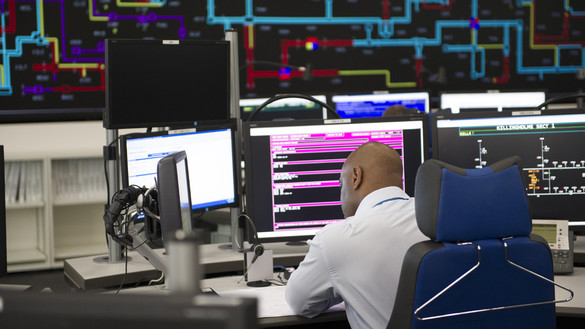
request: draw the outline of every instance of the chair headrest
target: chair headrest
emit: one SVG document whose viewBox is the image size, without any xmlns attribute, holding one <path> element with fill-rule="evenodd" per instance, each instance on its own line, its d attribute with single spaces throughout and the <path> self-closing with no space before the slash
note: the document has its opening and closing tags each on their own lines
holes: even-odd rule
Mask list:
<svg viewBox="0 0 585 329">
<path fill-rule="evenodd" d="M 419 167 L 415 185 L 415 206 L 417 223 L 422 233 L 436 241 L 470 241 L 486 239 L 528 235 L 531 231 L 531 218 L 521 171 L 520 157 L 511 157 L 498 162 L 490 166 L 479 169 L 464 169 L 436 160 L 428 160 Z"/>
</svg>

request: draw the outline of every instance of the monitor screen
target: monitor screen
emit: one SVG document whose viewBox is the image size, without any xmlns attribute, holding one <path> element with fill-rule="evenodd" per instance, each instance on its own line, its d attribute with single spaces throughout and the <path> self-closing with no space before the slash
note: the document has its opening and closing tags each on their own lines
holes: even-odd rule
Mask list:
<svg viewBox="0 0 585 329">
<path fill-rule="evenodd" d="M 409 195 L 413 195 L 415 178 L 418 167 L 428 156 L 427 115 L 404 117 L 330 120 L 313 120 L 290 122 L 262 122 L 246 124 L 244 128 L 244 140 L 246 172 L 246 212 L 255 222 L 259 239 L 266 241 L 286 241 L 303 240 L 311 237 L 324 225 L 344 219 L 340 204 L 339 178 L 342 166 L 348 155 L 360 145 L 369 141 L 378 141 L 391 146 L 401 155 L 404 167 L 404 189 Z"/>
<path fill-rule="evenodd" d="M 111 129 L 139 127 L 182 126 L 194 126 L 201 122 L 216 122 L 228 120 L 230 116 L 229 42 L 225 41 L 128 40 L 106 40 L 106 104 L 104 118 L 104 127 Z"/>
<path fill-rule="evenodd" d="M 181 230 L 186 233 L 190 233 L 193 231 L 190 193 L 187 155 L 185 151 L 180 151 L 166 156 L 158 162 L 157 171 L 157 179 L 159 207 L 163 241 L 167 248 L 167 241 L 174 235 L 177 230 Z"/>
<path fill-rule="evenodd" d="M 6 224 L 5 185 L 4 153 L 3 146 L 4 145 L 0 145 L 0 276 L 6 275 L 7 271 L 7 247 Z"/>
<path fill-rule="evenodd" d="M 507 157 L 517 155 L 521 157 L 526 188 L 533 218 L 542 219 L 567 219 L 573 221 L 585 221 L 585 212 L 582 207 L 585 202 L 585 113 L 581 110 L 570 110 L 519 111 L 449 114 L 437 115 L 436 122 L 433 126 L 433 157 L 463 168 L 482 168 Z"/>
<path fill-rule="evenodd" d="M 380 117 L 388 107 L 395 105 L 401 105 L 407 108 L 412 108 L 422 112 L 429 113 L 429 94 L 426 92 L 416 92 L 412 93 L 371 94 L 357 95 L 336 95 L 332 97 L 332 102 L 334 103 L 337 113 L 343 118 L 376 117 Z"/>
<path fill-rule="evenodd" d="M 475 93 L 442 93 L 440 96 L 440 109 L 450 109 L 452 113 L 487 110 L 500 111 L 511 109 L 534 109 L 545 101 L 545 92 L 541 91 L 533 92 L 497 92 Z"/>
<path fill-rule="evenodd" d="M 303 98 L 284 98 L 271 103 L 259 112 L 254 115 L 253 121 L 264 121 L 284 119 L 327 119 L 326 109 L 315 103 Z M 270 98 L 247 98 L 241 99 L 239 103 L 241 112 L 241 119 L 246 122 L 254 110 Z M 326 104 L 326 96 L 322 95 L 310 95 L 314 98 Z"/>
<path fill-rule="evenodd" d="M 122 179 L 124 186 L 135 185 L 149 187 L 155 185 L 155 179 L 157 171 L 157 163 L 167 155 L 184 150 L 188 158 L 191 201 L 193 210 L 206 210 L 237 205 L 236 169 L 234 143 L 234 124 L 229 124 L 210 127 L 200 127 L 196 129 L 167 131 L 153 133 L 133 134 L 121 136 L 121 157 Z"/>
</svg>

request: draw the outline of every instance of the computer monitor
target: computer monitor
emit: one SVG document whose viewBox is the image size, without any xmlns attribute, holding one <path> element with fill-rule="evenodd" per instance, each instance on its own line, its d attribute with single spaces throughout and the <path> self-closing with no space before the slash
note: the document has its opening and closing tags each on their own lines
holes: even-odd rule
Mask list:
<svg viewBox="0 0 585 329">
<path fill-rule="evenodd" d="M 112 129 L 140 127 L 193 126 L 203 123 L 227 121 L 230 116 L 230 85 L 229 66 L 230 60 L 229 41 L 142 40 L 108 39 L 105 45 L 106 106 L 104 116 L 104 127 Z"/>
<path fill-rule="evenodd" d="M 161 225 L 163 242 L 168 251 L 168 241 L 173 238 L 176 231 L 181 230 L 187 234 L 192 233 L 193 229 L 190 190 L 187 155 L 185 151 L 180 151 L 166 156 L 158 162 L 157 171 L 157 187 L 159 207 L 159 213 Z"/>
<path fill-rule="evenodd" d="M 451 113 L 455 113 L 475 111 L 483 111 L 487 110 L 498 111 L 517 109 L 534 109 L 545 101 L 546 96 L 544 91 L 534 91 L 530 92 L 487 92 L 475 93 L 471 92 L 457 93 L 442 93 L 440 96 L 440 109 L 450 109 Z"/>
<path fill-rule="evenodd" d="M 115 329 L 128 328 L 154 329 L 163 328 L 175 328 L 179 329 L 198 328 L 221 329 L 231 328 L 238 329 L 249 329 L 258 327 L 256 299 L 250 298 L 179 294 L 112 294 L 82 293 L 78 294 L 64 293 L 41 293 L 35 292 L 27 293 L 6 291 L 1 293 L 2 307 L 0 314 L 0 323 L 7 327 L 60 329 L 65 328 L 82 328 L 93 329 L 110 328 Z"/>
<path fill-rule="evenodd" d="M 244 125 L 244 139 L 246 179 L 246 212 L 254 220 L 259 239 L 265 241 L 294 241 L 305 240 L 311 237 L 324 225 L 344 219 L 340 204 L 339 178 L 342 166 L 348 155 L 360 145 L 369 141 L 377 141 L 390 145 L 401 155 L 404 167 L 404 189 L 409 195 L 413 195 L 415 178 L 419 165 L 428 157 L 427 116 L 423 114 L 419 116 L 330 120 L 312 120 L 289 122 L 254 122 Z"/>
<path fill-rule="evenodd" d="M 234 123 L 215 126 L 200 127 L 196 129 L 163 131 L 161 132 L 130 134 L 121 136 L 120 141 L 122 181 L 124 186 L 135 185 L 148 187 L 154 186 L 158 162 L 167 155 L 183 150 L 187 153 L 189 177 L 191 187 L 190 191 L 193 210 L 208 210 L 238 205 L 236 174 L 236 162 L 234 136 Z"/>
<path fill-rule="evenodd" d="M 332 96 L 332 101 L 338 114 L 343 118 L 376 117 L 380 117 L 388 107 L 395 105 L 401 105 L 407 108 L 412 108 L 422 112 L 429 113 L 429 94 L 426 92 L 411 92 L 409 93 L 368 94 L 354 95 L 338 95 Z"/>
<path fill-rule="evenodd" d="M 538 219 L 568 219 L 571 226 L 585 225 L 585 212 L 582 207 L 585 202 L 585 112 L 581 109 L 566 110 L 518 111 L 448 114 L 438 114 L 433 125 L 433 157 L 463 168 L 479 168 L 487 166 L 507 157 L 517 155 L 521 157 L 526 188 L 533 218 Z"/>
<path fill-rule="evenodd" d="M 315 103 L 303 98 L 285 98 L 273 102 L 259 112 L 254 115 L 253 121 L 265 121 L 291 119 L 327 119 L 326 109 Z M 246 122 L 254 110 L 270 98 L 243 98 L 239 102 L 241 113 L 241 119 Z M 314 98 L 326 104 L 326 95 L 310 95 Z"/>
<path fill-rule="evenodd" d="M 4 157 L 4 152 L 3 145 L 0 145 L 0 277 L 7 274 L 7 246 L 6 223 L 6 216 L 5 193 L 5 180 Z"/>
</svg>

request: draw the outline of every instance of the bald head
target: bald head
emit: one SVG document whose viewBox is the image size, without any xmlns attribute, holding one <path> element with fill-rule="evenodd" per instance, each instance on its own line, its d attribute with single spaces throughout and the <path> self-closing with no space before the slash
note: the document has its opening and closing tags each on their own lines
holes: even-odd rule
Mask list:
<svg viewBox="0 0 585 329">
<path fill-rule="evenodd" d="M 390 186 L 396 186 L 402 188 L 402 162 L 398 153 L 390 147 L 384 144 L 377 142 L 369 142 L 362 145 L 349 155 L 342 168 L 340 179 L 342 209 L 345 217 L 353 216 L 359 205 L 365 196 L 378 189 Z"/>
</svg>

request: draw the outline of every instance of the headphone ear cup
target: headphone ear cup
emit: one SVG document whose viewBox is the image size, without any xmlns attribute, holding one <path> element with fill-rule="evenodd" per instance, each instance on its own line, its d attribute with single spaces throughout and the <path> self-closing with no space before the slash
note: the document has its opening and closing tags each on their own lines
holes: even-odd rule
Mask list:
<svg viewBox="0 0 585 329">
<path fill-rule="evenodd" d="M 262 244 L 258 244 L 257 246 L 256 244 L 253 250 L 255 254 L 256 255 L 261 256 L 263 254 L 264 250 L 264 248 Z"/>
<path fill-rule="evenodd" d="M 250 250 L 254 252 L 254 256 L 251 262 L 252 265 L 257 259 L 260 256 L 264 253 L 264 248 L 262 244 L 258 244 L 256 245 L 252 245 L 250 249 Z"/>
</svg>

